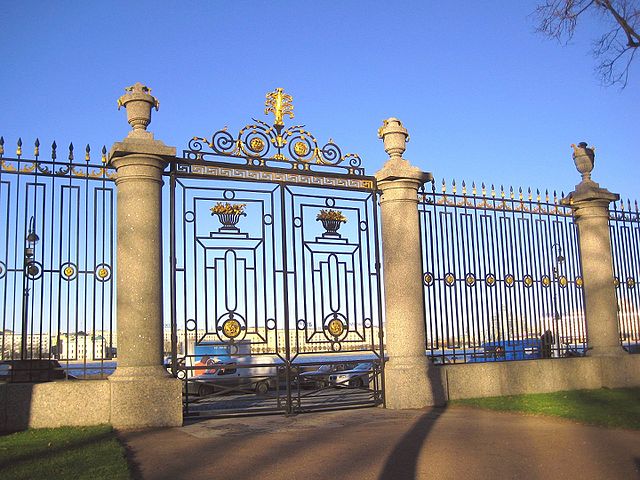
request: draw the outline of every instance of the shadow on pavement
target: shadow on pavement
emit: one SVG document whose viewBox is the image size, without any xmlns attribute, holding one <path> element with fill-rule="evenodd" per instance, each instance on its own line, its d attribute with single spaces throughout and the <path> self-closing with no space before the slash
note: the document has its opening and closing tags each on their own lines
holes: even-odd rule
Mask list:
<svg viewBox="0 0 640 480">
<path fill-rule="evenodd" d="M 442 375 L 445 371 L 439 369 L 429 362 L 428 367 L 428 374 L 432 391 L 432 397 L 436 405 L 444 405 L 440 408 L 434 408 L 429 412 L 423 414 L 412 427 L 399 441 L 389 455 L 378 480 L 416 479 L 418 457 L 429 435 L 435 424 L 446 409 L 446 397 L 444 387 L 444 379 Z"/>
</svg>

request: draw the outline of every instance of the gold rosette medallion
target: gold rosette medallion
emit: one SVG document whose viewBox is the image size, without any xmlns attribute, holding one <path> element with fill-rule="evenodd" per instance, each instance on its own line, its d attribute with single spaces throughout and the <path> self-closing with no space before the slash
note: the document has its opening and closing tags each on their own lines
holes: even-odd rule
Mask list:
<svg viewBox="0 0 640 480">
<path fill-rule="evenodd" d="M 222 330 L 225 336 L 229 338 L 236 338 L 240 334 L 241 330 L 241 325 L 237 320 L 233 319 L 228 319 L 230 320 L 225 321 L 223 325 Z"/>
<path fill-rule="evenodd" d="M 344 330 L 344 326 L 342 322 L 341 321 L 337 319 L 333 319 L 328 323 L 327 328 L 330 334 L 336 338 L 341 336 Z"/>
</svg>

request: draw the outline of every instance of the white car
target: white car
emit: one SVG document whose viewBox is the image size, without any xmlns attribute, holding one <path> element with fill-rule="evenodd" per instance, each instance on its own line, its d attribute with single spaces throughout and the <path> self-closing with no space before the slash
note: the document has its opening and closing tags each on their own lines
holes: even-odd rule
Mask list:
<svg viewBox="0 0 640 480">
<path fill-rule="evenodd" d="M 353 369 L 337 372 L 333 374 L 329 377 L 330 384 L 335 387 L 346 387 L 357 388 L 368 387 L 370 381 L 370 377 L 373 371 L 373 364 L 368 362 L 366 363 L 358 363 Z"/>
</svg>

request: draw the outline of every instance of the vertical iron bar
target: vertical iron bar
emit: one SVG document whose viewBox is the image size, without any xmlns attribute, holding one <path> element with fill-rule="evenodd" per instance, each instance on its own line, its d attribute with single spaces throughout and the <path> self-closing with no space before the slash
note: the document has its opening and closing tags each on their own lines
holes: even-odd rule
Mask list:
<svg viewBox="0 0 640 480">
<path fill-rule="evenodd" d="M 177 351 L 177 313 L 176 290 L 176 244 L 175 217 L 176 213 L 175 196 L 176 179 L 175 178 L 175 159 L 170 162 L 170 171 L 169 175 L 170 191 L 169 214 L 170 236 L 169 261 L 170 267 L 170 293 L 171 311 L 170 315 L 171 343 L 171 372 L 173 376 L 177 378 L 177 364 L 178 360 Z"/>
<path fill-rule="evenodd" d="M 282 237 L 281 242 L 282 246 L 283 278 L 283 301 L 285 352 L 285 357 L 286 361 L 285 368 L 286 394 L 287 401 L 285 410 L 287 414 L 292 414 L 291 378 L 291 358 L 289 332 L 290 327 L 289 322 L 289 306 L 288 273 L 288 252 L 286 247 L 287 243 L 287 238 L 286 221 L 288 218 L 286 214 L 285 200 L 285 193 L 286 185 L 281 183 L 280 188 L 281 226 L 281 231 Z"/>
</svg>

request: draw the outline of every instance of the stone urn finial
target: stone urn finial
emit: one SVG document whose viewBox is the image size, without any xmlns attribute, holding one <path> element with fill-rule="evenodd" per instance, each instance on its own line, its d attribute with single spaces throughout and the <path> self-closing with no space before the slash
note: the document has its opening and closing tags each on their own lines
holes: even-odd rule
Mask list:
<svg viewBox="0 0 640 480">
<path fill-rule="evenodd" d="M 591 182 L 591 171 L 593 170 L 595 161 L 595 147 L 588 147 L 586 142 L 580 142 L 576 147 L 575 143 L 571 145 L 574 151 L 572 156 L 577 170 L 581 173 L 583 182 Z"/>
<path fill-rule="evenodd" d="M 155 97 L 151 95 L 151 89 L 138 82 L 132 86 L 125 88 L 126 93 L 118 99 L 118 109 L 123 106 L 127 109 L 127 122 L 132 126 L 133 130 L 129 132 L 129 136 L 145 136 L 152 135 L 146 129 L 151 120 L 151 111 L 154 106 L 158 111 L 159 103 Z"/>
<path fill-rule="evenodd" d="M 405 129 L 400 120 L 392 117 L 383 121 L 383 125 L 378 130 L 378 137 L 383 140 L 385 150 L 390 157 L 401 157 L 406 149 L 406 144 L 409 140 L 409 135 L 407 129 Z"/>
</svg>

